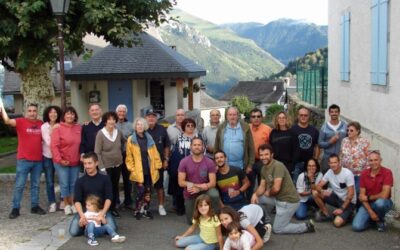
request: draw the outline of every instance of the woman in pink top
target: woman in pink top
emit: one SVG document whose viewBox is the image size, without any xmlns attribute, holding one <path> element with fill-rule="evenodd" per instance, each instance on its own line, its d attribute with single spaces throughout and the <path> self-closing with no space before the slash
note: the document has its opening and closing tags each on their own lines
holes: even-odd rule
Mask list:
<svg viewBox="0 0 400 250">
<path fill-rule="evenodd" d="M 361 132 L 361 127 L 360 123 L 356 122 L 350 122 L 347 127 L 347 131 L 348 137 L 344 138 L 342 142 L 340 155 L 341 159 L 342 167 L 348 168 L 354 174 L 356 193 L 359 194 L 360 180 L 360 175 L 362 171 L 367 167 L 367 160 L 370 143 L 367 139 L 360 136 Z"/>
<path fill-rule="evenodd" d="M 55 169 L 56 169 L 59 180 L 61 195 L 63 197 L 65 206 L 64 211 L 66 215 L 76 213 L 76 209 L 73 205 L 73 198 L 74 186 L 79 174 L 80 157 L 79 150 L 81 139 L 81 126 L 77 123 L 78 115 L 73 107 L 67 107 L 64 112 L 62 121 L 59 127 L 54 129 L 51 138 L 51 150 Z"/>
<path fill-rule="evenodd" d="M 49 212 L 56 212 L 56 200 L 54 188 L 54 170 L 55 172 L 54 165 L 52 159 L 52 155 L 50 146 L 51 142 L 51 135 L 54 128 L 58 127 L 61 119 L 62 113 L 60 107 L 56 106 L 48 106 L 43 113 L 43 123 L 41 127 L 42 137 L 42 144 L 43 164 L 43 168 L 46 179 L 46 190 L 48 199 L 49 207 Z"/>
</svg>

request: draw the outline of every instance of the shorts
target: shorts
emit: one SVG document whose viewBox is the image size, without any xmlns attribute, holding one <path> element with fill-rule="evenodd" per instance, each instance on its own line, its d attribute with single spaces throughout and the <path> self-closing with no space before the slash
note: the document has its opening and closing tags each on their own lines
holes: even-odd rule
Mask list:
<svg viewBox="0 0 400 250">
<path fill-rule="evenodd" d="M 341 208 L 344 202 L 344 201 L 339 198 L 333 191 L 329 197 L 325 197 L 324 201 L 328 204 L 332 206 L 337 208 Z M 339 216 L 345 221 L 347 222 L 348 220 L 351 216 L 352 215 L 355 204 L 351 203 L 349 203 L 347 207 L 343 212 L 342 214 L 338 215 Z"/>
<path fill-rule="evenodd" d="M 158 181 L 154 184 L 154 188 L 157 190 L 159 189 L 163 189 L 164 177 L 164 169 L 162 168 L 158 170 L 159 172 L 159 177 Z"/>
</svg>

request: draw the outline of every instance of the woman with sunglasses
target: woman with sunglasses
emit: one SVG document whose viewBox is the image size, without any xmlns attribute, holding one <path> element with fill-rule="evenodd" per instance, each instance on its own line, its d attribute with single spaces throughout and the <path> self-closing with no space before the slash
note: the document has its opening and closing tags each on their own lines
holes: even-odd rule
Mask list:
<svg viewBox="0 0 400 250">
<path fill-rule="evenodd" d="M 360 136 L 361 132 L 361 127 L 360 123 L 356 122 L 350 122 L 347 127 L 347 137 L 343 139 L 341 147 L 341 152 L 340 154 L 342 166 L 351 170 L 354 175 L 355 181 L 355 186 L 357 195 L 359 194 L 360 180 L 360 175 L 362 171 L 367 167 L 367 160 L 370 143 L 367 139 Z"/>
<path fill-rule="evenodd" d="M 185 118 L 182 122 L 182 127 L 183 131 L 178 137 L 176 143 L 172 146 L 171 156 L 169 160 L 169 166 L 168 170 L 169 176 L 169 180 L 168 193 L 173 196 L 174 203 L 177 215 L 184 215 L 185 213 L 183 193 L 183 189 L 178 185 L 178 168 L 179 164 L 182 159 L 190 154 L 190 145 L 193 138 L 199 136 L 196 130 L 196 124 L 194 120 L 190 118 Z"/>
</svg>

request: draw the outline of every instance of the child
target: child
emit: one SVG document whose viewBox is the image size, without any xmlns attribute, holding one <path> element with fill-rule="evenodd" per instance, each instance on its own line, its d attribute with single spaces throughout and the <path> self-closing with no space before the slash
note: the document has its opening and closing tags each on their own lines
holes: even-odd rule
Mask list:
<svg viewBox="0 0 400 250">
<path fill-rule="evenodd" d="M 86 199 L 85 204 L 86 202 L 86 211 L 84 214 L 86 219 L 88 223 L 86 226 L 86 233 L 88 237 L 88 244 L 91 246 L 95 246 L 99 244 L 95 238 L 96 236 L 100 236 L 106 233 L 111 236 L 111 241 L 115 243 L 120 242 L 124 242 L 126 238 L 125 236 L 120 236 L 115 232 L 111 226 L 107 224 L 105 217 L 99 218 L 100 205 L 101 203 L 99 197 L 94 195 L 89 195 Z"/>
<path fill-rule="evenodd" d="M 259 205 L 254 204 L 250 204 L 243 207 L 238 211 L 228 206 L 224 206 L 220 211 L 219 216 L 222 226 L 222 233 L 227 236 L 226 229 L 228 225 L 232 222 L 240 223 L 241 227 L 251 233 L 255 239 L 255 244 L 254 248 L 258 249 L 262 248 L 263 244 L 269 240 L 272 231 L 272 227 L 270 223 L 265 223 L 264 219 L 265 220 L 269 221 L 269 215 L 267 219 L 265 219 L 266 215 L 263 210 Z"/>
<path fill-rule="evenodd" d="M 250 250 L 253 245 L 255 244 L 255 240 L 254 236 L 247 231 L 242 229 L 239 223 L 235 222 L 232 222 L 227 225 L 226 231 L 228 235 L 228 237 L 225 242 L 223 250 L 228 250 L 234 249 L 238 250 Z"/>
<path fill-rule="evenodd" d="M 196 249 L 215 249 L 219 244 L 219 249 L 223 249 L 223 240 L 221 232 L 221 227 L 218 218 L 215 214 L 212 207 L 211 199 L 208 195 L 202 194 L 195 201 L 192 224 L 184 234 L 175 237 L 177 247 L 182 248 L 191 249 L 191 247 L 196 247 Z M 201 234 L 196 235 L 188 236 L 193 233 L 198 226 Z"/>
</svg>

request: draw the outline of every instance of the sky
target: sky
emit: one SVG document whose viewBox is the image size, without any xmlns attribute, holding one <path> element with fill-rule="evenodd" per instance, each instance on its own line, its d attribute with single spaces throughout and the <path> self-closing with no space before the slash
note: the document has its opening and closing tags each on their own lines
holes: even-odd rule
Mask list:
<svg viewBox="0 0 400 250">
<path fill-rule="evenodd" d="M 314 23 L 318 25 L 327 25 L 328 21 L 328 0 L 177 0 L 177 8 L 181 9 L 193 15 L 214 23 L 217 24 L 228 23 L 257 22 L 265 24 L 269 22 L 282 18 L 299 19 Z"/>
</svg>

